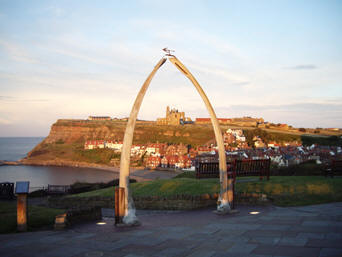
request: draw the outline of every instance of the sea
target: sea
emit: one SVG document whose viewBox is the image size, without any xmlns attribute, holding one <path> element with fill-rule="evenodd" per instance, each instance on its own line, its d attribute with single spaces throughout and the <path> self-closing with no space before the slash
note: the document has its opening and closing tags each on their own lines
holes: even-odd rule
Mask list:
<svg viewBox="0 0 342 257">
<path fill-rule="evenodd" d="M 69 185 L 78 182 L 88 182 L 92 183 L 103 182 L 108 182 L 118 177 L 118 174 L 113 172 L 99 169 L 89 168 L 60 167 L 48 166 L 32 166 L 20 165 L 16 166 L 4 165 L 0 167 L 0 183 L 5 182 L 30 181 L 30 191 L 34 191 L 39 189 L 46 188 L 49 184 L 54 185 Z M 12 161 L 16 161 L 25 157 L 30 150 L 31 150 L 45 138 L 42 137 L 0 137 L 0 160 Z"/>
</svg>

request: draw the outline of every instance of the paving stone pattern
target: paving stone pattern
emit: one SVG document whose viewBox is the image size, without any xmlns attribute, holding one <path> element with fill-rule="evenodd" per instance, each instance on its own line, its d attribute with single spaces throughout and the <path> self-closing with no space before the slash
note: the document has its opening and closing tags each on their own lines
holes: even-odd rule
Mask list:
<svg viewBox="0 0 342 257">
<path fill-rule="evenodd" d="M 312 206 L 284 208 L 269 206 L 238 206 L 239 213 L 230 215 L 220 216 L 214 214 L 212 209 L 192 211 L 138 211 L 138 217 L 142 223 L 140 227 L 124 228 L 116 228 L 113 223 L 112 210 L 103 210 L 105 225 L 98 225 L 94 222 L 75 226 L 63 231 L 48 231 L 6 234 L 0 235 L 0 256 L 42 256 L 47 257 L 54 256 L 73 257 L 120 256 L 132 257 L 147 256 L 197 256 L 201 257 L 212 256 L 252 257 L 275 256 L 296 256 L 300 257 L 311 256 L 342 256 L 342 202 Z M 260 211 L 258 215 L 250 215 L 250 211 Z"/>
</svg>

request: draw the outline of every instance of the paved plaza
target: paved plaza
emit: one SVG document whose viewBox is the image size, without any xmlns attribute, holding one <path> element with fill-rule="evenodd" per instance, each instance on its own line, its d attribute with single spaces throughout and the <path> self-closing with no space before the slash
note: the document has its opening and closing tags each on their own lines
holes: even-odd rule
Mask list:
<svg viewBox="0 0 342 257">
<path fill-rule="evenodd" d="M 148 256 L 197 256 L 201 257 L 212 256 L 230 256 L 234 257 L 245 256 L 342 256 L 342 203 L 327 204 L 301 207 L 282 208 L 271 206 L 238 206 L 239 213 L 222 216 L 214 214 L 211 209 L 191 211 L 138 211 L 138 215 L 142 225 L 138 227 L 126 228 L 116 228 L 113 224 L 112 210 L 105 209 L 103 223 L 99 224 L 95 222 L 78 225 L 62 231 L 48 231 L 8 234 L 0 235 L 0 256 L 65 256 L 125 256 L 129 257 Z M 256 214 L 249 214 L 252 212 L 260 212 Z"/>
</svg>

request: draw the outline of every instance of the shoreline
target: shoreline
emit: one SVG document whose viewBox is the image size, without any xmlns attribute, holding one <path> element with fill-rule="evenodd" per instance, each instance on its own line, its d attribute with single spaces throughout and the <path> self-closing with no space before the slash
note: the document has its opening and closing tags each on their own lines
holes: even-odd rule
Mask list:
<svg viewBox="0 0 342 257">
<path fill-rule="evenodd" d="M 114 173 L 118 173 L 120 172 L 120 168 L 118 167 L 105 165 L 103 164 L 98 164 L 83 162 L 78 162 L 67 160 L 58 159 L 50 160 L 42 160 L 28 159 L 24 158 L 17 161 L 18 165 L 37 166 L 47 166 L 64 167 L 85 168 L 89 168 L 102 170 L 109 171 Z"/>
<path fill-rule="evenodd" d="M 117 173 L 120 173 L 120 167 L 115 166 L 111 166 L 103 164 L 99 164 L 84 162 L 78 162 L 67 160 L 58 159 L 50 160 L 37 160 L 24 158 L 16 161 L 12 161 L 0 160 L 0 166 L 22 166 L 20 165 L 29 166 L 46 166 L 65 167 L 86 168 L 90 168 L 109 171 Z M 149 169 L 144 167 L 130 167 L 130 173 L 140 170 L 149 171 L 154 172 L 152 171 L 171 172 L 179 173 L 182 171 L 172 168 Z"/>
<path fill-rule="evenodd" d="M 44 160 L 30 159 L 24 158 L 17 161 L 4 161 L 0 160 L 0 166 L 41 166 L 62 167 L 85 168 L 95 169 L 103 171 L 107 171 L 113 173 L 118 179 L 120 175 L 120 167 L 110 166 L 102 164 L 98 164 L 83 162 L 78 162 L 67 160 L 58 159 L 50 160 Z M 167 174 L 178 174 L 182 172 L 181 170 L 167 169 L 159 169 L 161 170 L 155 169 L 151 170 L 144 167 L 130 167 L 130 178 L 135 179 L 139 182 L 153 180 L 161 176 L 163 177 Z M 161 173 L 163 175 L 157 175 Z"/>
<path fill-rule="evenodd" d="M 65 167 L 85 168 L 89 168 L 103 170 L 119 173 L 120 172 L 120 168 L 118 167 L 105 165 L 103 164 L 96 164 L 84 162 L 77 162 L 66 160 L 57 159 L 53 160 L 35 160 L 23 158 L 23 159 L 18 160 L 16 161 L 12 161 L 0 160 L 0 166 L 44 166 Z"/>
</svg>

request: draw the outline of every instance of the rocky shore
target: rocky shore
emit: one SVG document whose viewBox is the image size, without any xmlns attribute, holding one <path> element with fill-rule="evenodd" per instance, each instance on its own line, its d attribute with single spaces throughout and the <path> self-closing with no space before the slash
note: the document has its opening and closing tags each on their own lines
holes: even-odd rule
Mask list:
<svg viewBox="0 0 342 257">
<path fill-rule="evenodd" d="M 11 165 L 15 166 L 18 165 L 23 165 L 19 162 L 21 161 L 10 161 L 0 160 L 0 166 Z"/>
<path fill-rule="evenodd" d="M 120 167 L 106 165 L 102 164 L 98 164 L 85 162 L 79 162 L 67 160 L 60 159 L 48 160 L 42 160 L 30 158 L 24 158 L 17 161 L 8 161 L 0 160 L 0 166 L 8 165 L 19 166 L 17 165 L 40 166 L 48 166 L 67 167 L 88 168 L 105 170 L 117 173 L 121 172 L 120 171 Z M 181 170 L 176 170 L 172 168 L 160 168 L 153 170 L 147 169 L 144 167 L 131 167 L 130 169 L 132 174 L 137 171 L 154 172 L 169 172 L 173 173 L 178 174 L 182 172 Z"/>
<path fill-rule="evenodd" d="M 25 158 L 15 162 L 12 163 L 14 164 L 7 164 L 10 165 L 19 165 L 40 166 L 49 166 L 68 167 L 89 168 L 99 169 L 103 170 L 107 170 L 113 172 L 119 172 L 119 167 L 109 166 L 110 165 L 99 164 L 84 162 L 78 162 L 67 160 L 60 159 L 46 160 L 33 159 L 29 158 Z"/>
<path fill-rule="evenodd" d="M 37 166 L 48 166 L 65 167 L 86 168 L 97 169 L 107 171 L 115 174 L 115 178 L 119 178 L 120 168 L 118 167 L 101 164 L 90 163 L 86 162 L 79 162 L 68 160 L 59 159 L 57 158 L 49 160 L 43 160 L 36 158 L 31 158 L 27 157 L 17 161 L 4 161 L 0 160 L 0 166 L 8 165 L 12 165 L 14 166 L 18 165 Z M 152 180 L 159 179 L 167 179 L 173 177 L 183 171 L 171 169 L 154 170 L 146 169 L 143 167 L 130 167 L 130 178 L 134 179 L 139 182 Z"/>
</svg>

